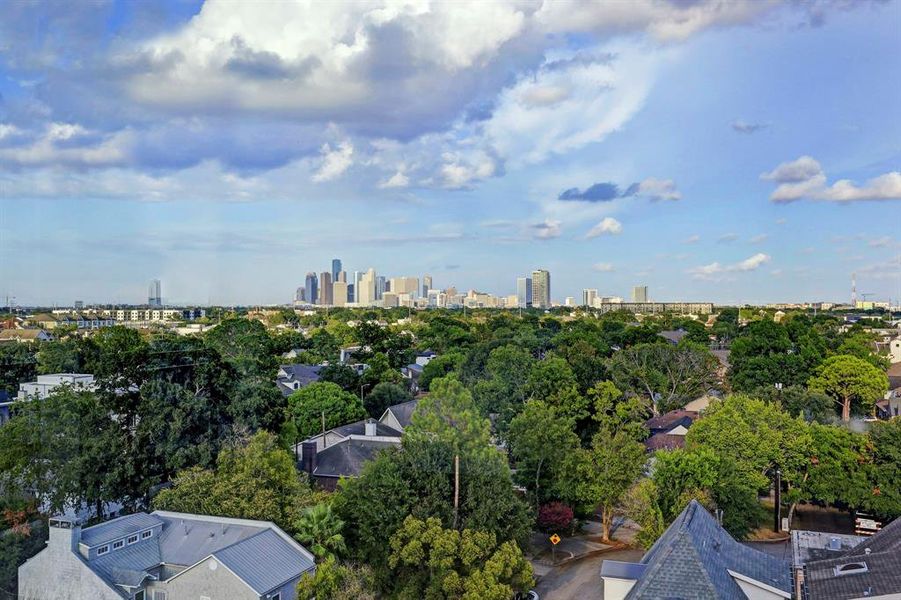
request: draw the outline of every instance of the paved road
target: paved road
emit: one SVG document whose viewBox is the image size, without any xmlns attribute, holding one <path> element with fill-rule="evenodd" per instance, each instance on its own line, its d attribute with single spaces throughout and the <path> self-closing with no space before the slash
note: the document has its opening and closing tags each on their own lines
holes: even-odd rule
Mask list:
<svg viewBox="0 0 901 600">
<path fill-rule="evenodd" d="M 603 560 L 639 561 L 644 552 L 637 550 L 624 550 L 620 551 L 607 552 L 601 555 L 589 557 L 555 568 L 543 578 L 536 588 L 542 600 L 603 600 L 602 582 L 600 578 L 600 567 Z"/>
</svg>

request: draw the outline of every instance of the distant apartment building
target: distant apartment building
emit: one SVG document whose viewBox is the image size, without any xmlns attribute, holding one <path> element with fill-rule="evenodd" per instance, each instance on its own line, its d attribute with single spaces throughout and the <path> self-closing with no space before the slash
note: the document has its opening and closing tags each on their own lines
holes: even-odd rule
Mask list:
<svg viewBox="0 0 901 600">
<path fill-rule="evenodd" d="M 408 294 L 412 297 L 417 297 L 419 290 L 419 281 L 417 277 L 398 277 L 390 279 L 390 291 L 399 295 L 404 294 Z"/>
<path fill-rule="evenodd" d="M 427 298 L 431 289 L 433 285 L 433 280 L 431 275 L 425 274 L 422 279 L 422 290 L 421 297 Z"/>
<path fill-rule="evenodd" d="M 307 272 L 305 279 L 306 301 L 315 305 L 318 301 L 318 276 L 313 272 Z"/>
<path fill-rule="evenodd" d="M 518 301 L 518 306 L 521 308 L 527 308 L 531 307 L 533 302 L 532 291 L 532 279 L 527 277 L 521 277 L 516 279 L 516 293 Z"/>
<path fill-rule="evenodd" d="M 206 316 L 206 310 L 202 308 L 170 308 L 166 309 L 158 308 L 139 308 L 124 309 L 106 309 L 100 312 L 103 316 L 107 316 L 122 324 L 132 324 L 153 323 L 177 321 L 192 321 Z"/>
<path fill-rule="evenodd" d="M 595 306 L 600 312 L 625 311 L 637 314 L 656 314 L 671 313 L 683 315 L 708 315 L 713 313 L 714 307 L 713 303 L 693 302 L 658 302 L 632 303 L 622 302 L 620 298 L 618 302 L 610 302 L 596 303 Z"/>
<path fill-rule="evenodd" d="M 381 300 L 384 294 L 391 289 L 390 285 L 384 276 L 377 276 L 375 282 L 375 300 Z"/>
<path fill-rule="evenodd" d="M 363 306 L 369 306 L 375 303 L 376 297 L 376 280 L 377 276 L 374 269 L 370 268 L 366 272 L 362 274 L 355 290 L 356 304 Z"/>
<path fill-rule="evenodd" d="M 532 272 L 532 305 L 538 308 L 551 308 L 551 280 L 550 273 L 546 270 L 539 269 Z"/>
<path fill-rule="evenodd" d="M 75 389 L 87 391 L 95 390 L 94 376 L 90 374 L 62 373 L 38 375 L 36 381 L 20 383 L 16 400 L 39 400 L 44 399 L 54 391 L 62 386 L 68 385 Z"/>
<path fill-rule="evenodd" d="M 148 296 L 148 305 L 152 307 L 161 307 L 162 305 L 161 283 L 159 279 L 152 279 L 149 285 Z"/>
<path fill-rule="evenodd" d="M 135 513 L 82 529 L 79 519 L 64 517 L 51 518 L 49 522 L 49 541 L 44 549 L 19 567 L 19 598 L 23 600 L 65 599 L 72 600 L 295 600 L 297 582 L 304 574 L 316 571 L 314 556 L 290 536 L 271 522 L 161 511 L 150 513 Z"/>
<path fill-rule="evenodd" d="M 86 329 L 98 329 L 115 325 L 117 320 L 107 311 L 81 311 L 65 309 L 59 309 L 49 313 L 39 313 L 28 318 L 30 322 L 44 329 L 51 330 L 61 327 L 74 327 L 79 330 Z"/>
<path fill-rule="evenodd" d="M 598 296 L 598 292 L 597 289 L 583 289 L 582 294 L 582 306 L 593 307 Z"/>
<path fill-rule="evenodd" d="M 632 290 L 632 303 L 644 303 L 648 302 L 648 286 L 635 286 Z"/>
</svg>

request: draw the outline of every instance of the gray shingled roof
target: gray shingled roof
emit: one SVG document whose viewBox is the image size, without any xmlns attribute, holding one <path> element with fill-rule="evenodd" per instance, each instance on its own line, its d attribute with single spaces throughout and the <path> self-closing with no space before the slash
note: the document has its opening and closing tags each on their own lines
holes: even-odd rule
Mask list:
<svg viewBox="0 0 901 600">
<path fill-rule="evenodd" d="M 81 542 L 90 547 L 98 546 L 159 525 L 163 522 L 158 517 L 145 513 L 136 513 L 111 520 L 83 530 L 81 536 Z"/>
<path fill-rule="evenodd" d="M 360 421 L 337 427 L 331 430 L 332 431 L 343 437 L 347 437 L 351 435 L 365 435 L 365 429 L 366 419 Z M 401 437 L 402 433 L 391 427 L 380 422 L 376 421 L 376 435 L 390 437 Z"/>
<path fill-rule="evenodd" d="M 307 557 L 299 554 L 293 546 L 272 529 L 266 529 L 256 535 L 215 553 L 215 558 L 251 587 L 256 593 L 263 595 L 294 579 L 314 566 L 313 561 Z"/>
<path fill-rule="evenodd" d="M 316 467 L 313 472 L 314 476 L 329 477 L 354 477 L 359 476 L 363 466 L 366 462 L 374 459 L 378 452 L 399 446 L 397 443 L 372 440 L 346 439 L 317 453 L 316 458 Z"/>
<path fill-rule="evenodd" d="M 391 412 L 395 417 L 403 428 L 409 426 L 413 412 L 418 404 L 418 400 L 413 400 L 388 407 L 386 410 Z"/>
<path fill-rule="evenodd" d="M 734 540 L 697 501 L 693 500 L 674 521 L 643 558 L 641 564 L 647 565 L 645 572 L 628 594 L 626 599 L 653 598 L 700 598 L 742 600 L 746 597 L 728 571 L 739 573 L 757 581 L 789 593 L 791 589 L 791 576 L 789 563 L 755 550 Z"/>
</svg>

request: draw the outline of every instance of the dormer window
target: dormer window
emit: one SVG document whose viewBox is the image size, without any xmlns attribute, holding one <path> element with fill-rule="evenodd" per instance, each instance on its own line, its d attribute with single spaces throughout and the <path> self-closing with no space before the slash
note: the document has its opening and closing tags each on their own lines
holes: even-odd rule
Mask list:
<svg viewBox="0 0 901 600">
<path fill-rule="evenodd" d="M 124 540 L 118 540 L 114 542 L 112 546 L 114 550 L 121 549 L 124 545 Z"/>
<path fill-rule="evenodd" d="M 141 533 L 141 540 L 150 538 L 152 536 L 153 532 L 152 530 L 148 530 Z"/>
<path fill-rule="evenodd" d="M 866 563 L 860 562 L 858 563 L 848 563 L 834 567 L 834 572 L 835 576 L 839 576 L 863 573 L 869 572 Z"/>
<path fill-rule="evenodd" d="M 97 550 L 97 555 L 100 556 L 107 554 L 110 550 L 110 546 L 108 545 L 102 545 L 104 546 L 100 546 Z"/>
<path fill-rule="evenodd" d="M 132 535 L 127 538 L 127 543 L 130 545 L 136 543 L 138 540 L 138 535 Z"/>
</svg>

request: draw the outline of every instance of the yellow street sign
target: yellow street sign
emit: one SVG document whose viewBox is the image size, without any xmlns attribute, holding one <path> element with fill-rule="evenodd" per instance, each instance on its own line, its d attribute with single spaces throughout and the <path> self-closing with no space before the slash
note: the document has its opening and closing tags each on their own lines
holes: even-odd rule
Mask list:
<svg viewBox="0 0 901 600">
<path fill-rule="evenodd" d="M 550 537 L 550 541 L 551 541 L 553 545 L 557 545 L 561 540 L 560 536 L 555 533 Z"/>
</svg>

